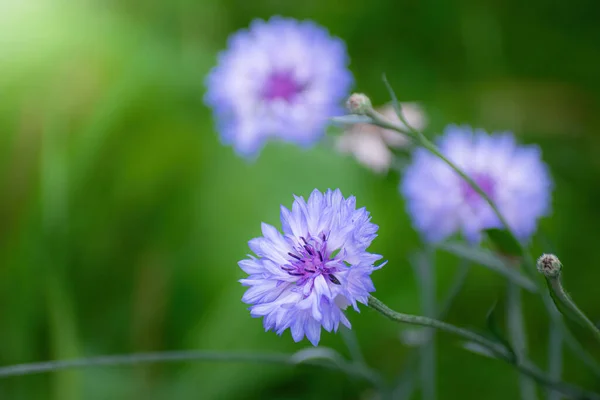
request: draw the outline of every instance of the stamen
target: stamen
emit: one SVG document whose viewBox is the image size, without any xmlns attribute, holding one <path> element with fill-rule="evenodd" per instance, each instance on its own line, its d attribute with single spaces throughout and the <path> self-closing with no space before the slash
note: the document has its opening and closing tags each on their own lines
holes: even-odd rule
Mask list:
<svg viewBox="0 0 600 400">
<path fill-rule="evenodd" d="M 332 274 L 329 274 L 328 276 L 331 282 L 337 285 L 341 285 L 340 281 Z"/>
<path fill-rule="evenodd" d="M 312 256 L 315 254 L 313 253 L 311 248 L 309 247 L 311 246 L 305 245 L 304 247 L 307 252 Z"/>
<path fill-rule="evenodd" d="M 292 257 L 300 261 L 302 261 L 301 257 L 290 252 L 287 253 L 287 254 Z"/>
<path fill-rule="evenodd" d="M 320 261 L 323 262 L 323 257 L 321 251 L 317 251 Z"/>
</svg>

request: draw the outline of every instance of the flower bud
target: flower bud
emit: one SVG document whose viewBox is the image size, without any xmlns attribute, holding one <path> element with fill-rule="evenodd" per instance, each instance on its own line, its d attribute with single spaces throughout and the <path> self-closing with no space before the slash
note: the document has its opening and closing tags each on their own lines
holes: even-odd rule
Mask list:
<svg viewBox="0 0 600 400">
<path fill-rule="evenodd" d="M 372 105 L 370 100 L 365 94 L 357 93 L 353 93 L 348 99 L 346 103 L 346 107 L 352 114 L 365 115 L 368 110 L 372 109 Z"/>
<path fill-rule="evenodd" d="M 562 265 L 559 260 L 555 255 L 551 254 L 543 254 L 537 261 L 537 268 L 539 272 L 543 274 L 548 278 L 553 278 L 558 277 L 562 269 Z"/>
</svg>

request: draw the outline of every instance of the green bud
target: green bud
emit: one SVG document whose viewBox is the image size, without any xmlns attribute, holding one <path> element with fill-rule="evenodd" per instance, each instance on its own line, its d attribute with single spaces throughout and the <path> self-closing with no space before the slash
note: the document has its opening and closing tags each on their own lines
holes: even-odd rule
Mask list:
<svg viewBox="0 0 600 400">
<path fill-rule="evenodd" d="M 552 254 L 543 254 L 537 261 L 537 267 L 538 271 L 544 275 L 549 278 L 554 278 L 559 276 L 562 268 L 562 264 L 556 256 Z"/>
<path fill-rule="evenodd" d="M 359 93 L 353 93 L 348 99 L 346 103 L 347 108 L 352 114 L 365 115 L 368 110 L 372 109 L 372 105 L 370 100 L 365 94 Z"/>
</svg>

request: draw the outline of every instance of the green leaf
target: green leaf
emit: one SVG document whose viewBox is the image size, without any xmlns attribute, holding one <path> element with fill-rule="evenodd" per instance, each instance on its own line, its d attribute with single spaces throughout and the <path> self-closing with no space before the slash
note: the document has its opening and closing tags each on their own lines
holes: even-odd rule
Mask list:
<svg viewBox="0 0 600 400">
<path fill-rule="evenodd" d="M 483 266 L 493 271 L 502 275 L 517 285 L 531 292 L 537 292 L 537 287 L 535 283 L 510 266 L 503 260 L 490 251 L 480 248 L 471 246 L 458 242 L 447 242 L 438 245 L 438 248 L 462 258 Z"/>
<path fill-rule="evenodd" d="M 298 351 L 291 356 L 291 362 L 299 364 L 309 361 L 320 360 L 326 360 L 331 362 L 337 366 L 343 366 L 345 363 L 345 361 L 341 355 L 333 349 L 321 346 L 322 347 L 306 348 Z"/>
<path fill-rule="evenodd" d="M 402 120 L 404 117 L 401 108 L 401 106 L 394 91 L 389 82 L 385 74 L 383 74 L 382 79 L 386 88 L 387 89 L 392 101 L 392 105 L 398 117 Z"/>
<path fill-rule="evenodd" d="M 490 240 L 497 246 L 499 252 L 505 255 L 519 256 L 523 256 L 523 251 L 522 247 L 518 241 L 506 230 L 493 228 L 494 229 L 488 229 L 484 231 L 487 235 Z"/>
<path fill-rule="evenodd" d="M 492 335 L 494 339 L 500 343 L 507 349 L 511 356 L 511 362 L 515 362 L 517 358 L 513 348 L 509 341 L 505 337 L 503 333 L 498 325 L 497 320 L 496 313 L 498 302 L 496 301 L 489 310 L 486 316 L 486 325 L 489 331 Z"/>
<path fill-rule="evenodd" d="M 462 347 L 466 350 L 467 350 L 476 354 L 491 358 L 497 359 L 497 357 L 492 351 L 476 342 L 469 341 L 465 342 L 464 342 Z"/>
</svg>

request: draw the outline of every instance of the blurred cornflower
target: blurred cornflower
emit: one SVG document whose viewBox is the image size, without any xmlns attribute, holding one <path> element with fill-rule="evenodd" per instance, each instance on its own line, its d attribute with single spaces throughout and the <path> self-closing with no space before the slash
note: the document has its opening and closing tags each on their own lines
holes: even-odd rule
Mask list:
<svg viewBox="0 0 600 400">
<path fill-rule="evenodd" d="M 262 223 L 262 237 L 249 240 L 249 247 L 256 255 L 239 262 L 240 268 L 250 276 L 239 281 L 249 288 L 241 300 L 250 305 L 249 309 L 253 317 L 262 317 L 265 330 L 274 330 L 278 335 L 290 328 L 293 339 L 298 343 L 305 335 L 315 347 L 320 340 L 321 326 L 328 331 L 337 331 L 340 322 L 350 328 L 350 323 L 343 312 L 349 304 L 358 312 L 358 301 L 367 305 L 369 293 L 375 290 L 370 276 L 373 271 L 381 267 L 373 264 L 382 257 L 365 251 L 376 236 L 378 226 L 370 222 L 370 215 L 364 207 L 357 209 L 355 197 L 351 196 L 345 199 L 339 189 L 322 193 L 315 189 L 306 202 L 303 197 L 296 197 L 291 211 L 281 205 L 282 234 L 273 226 Z"/>
<path fill-rule="evenodd" d="M 304 146 L 313 145 L 324 133 L 328 118 L 342 113 L 341 103 L 347 97 L 353 78 L 347 67 L 349 60 L 344 42 L 337 38 L 330 36 L 327 30 L 310 21 L 301 21 L 273 16 L 269 21 L 254 20 L 248 30 L 241 30 L 230 37 L 227 50 L 220 53 L 218 64 L 206 78 L 207 92 L 204 101 L 213 108 L 218 130 L 224 143 L 233 146 L 237 153 L 248 158 L 255 156 L 263 147 L 267 139 L 274 138 Z"/>
<path fill-rule="evenodd" d="M 409 144 L 408 139 L 403 135 L 395 131 L 364 123 L 349 124 L 341 136 L 336 139 L 336 148 L 339 152 L 353 154 L 357 161 L 366 167 L 377 173 L 386 173 L 392 165 L 394 158 L 393 149 L 401 148 Z M 401 103 L 403 114 L 410 126 L 418 130 L 424 129 L 427 125 L 427 119 L 424 112 L 418 103 Z M 385 105 L 375 110 L 390 120 L 403 127 L 405 126 L 398 117 L 392 105 Z"/>
<path fill-rule="evenodd" d="M 552 181 L 547 167 L 541 158 L 541 150 L 536 146 L 519 146 L 511 133 L 488 134 L 484 131 L 451 125 L 446 128 L 444 134 L 438 141 L 440 151 L 476 182 L 495 203 L 517 237 L 526 242 L 536 230 L 538 219 L 550 212 Z M 489 205 L 471 186 L 440 159 L 424 149 L 418 149 L 414 154 L 413 162 L 406 170 L 399 189 L 407 201 L 407 208 L 413 220 L 413 224 L 426 241 L 435 242 L 440 241 L 455 233 L 462 233 L 469 242 L 480 241 L 482 230 L 503 226 Z"/>
</svg>

